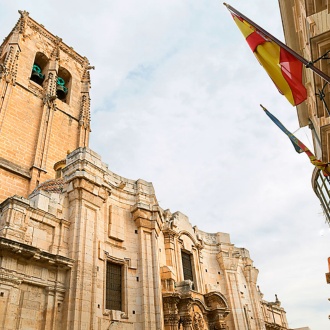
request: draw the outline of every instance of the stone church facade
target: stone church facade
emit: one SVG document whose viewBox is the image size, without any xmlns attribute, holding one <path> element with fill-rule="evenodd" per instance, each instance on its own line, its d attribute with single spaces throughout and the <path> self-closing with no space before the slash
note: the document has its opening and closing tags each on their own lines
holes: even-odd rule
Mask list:
<svg viewBox="0 0 330 330">
<path fill-rule="evenodd" d="M 191 225 L 186 215 L 161 208 L 159 204 L 152 184 L 143 180 L 131 180 L 113 173 L 95 152 L 88 148 L 90 128 L 90 89 L 89 62 L 31 18 L 27 12 L 20 12 L 20 19 L 0 48 L 0 329 L 8 330 L 21 329 L 151 329 L 200 329 L 255 330 L 288 329 L 285 312 L 276 296 L 275 302 L 265 302 L 257 284 L 258 270 L 254 267 L 248 251 L 231 243 L 229 235 L 225 233 L 207 233 Z"/>
</svg>

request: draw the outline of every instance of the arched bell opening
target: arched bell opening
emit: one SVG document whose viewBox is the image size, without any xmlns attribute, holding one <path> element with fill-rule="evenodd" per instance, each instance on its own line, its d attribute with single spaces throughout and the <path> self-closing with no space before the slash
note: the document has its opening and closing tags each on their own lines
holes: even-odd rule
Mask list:
<svg viewBox="0 0 330 330">
<path fill-rule="evenodd" d="M 68 103 L 71 81 L 71 75 L 69 71 L 62 67 L 59 67 L 57 81 L 56 92 L 57 98 L 64 102 Z"/>
<path fill-rule="evenodd" d="M 45 78 L 44 71 L 45 73 L 46 68 L 48 65 L 49 60 L 48 60 L 47 56 L 40 52 L 37 52 L 35 58 L 31 73 L 30 79 L 39 85 L 42 86 L 43 83 Z"/>
</svg>

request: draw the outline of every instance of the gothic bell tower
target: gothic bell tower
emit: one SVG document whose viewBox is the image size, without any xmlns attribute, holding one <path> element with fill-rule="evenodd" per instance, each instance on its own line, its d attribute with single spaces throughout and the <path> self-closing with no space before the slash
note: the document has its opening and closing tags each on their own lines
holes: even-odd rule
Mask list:
<svg viewBox="0 0 330 330">
<path fill-rule="evenodd" d="M 55 170 L 54 165 L 65 158 L 68 152 L 80 147 L 88 146 L 90 129 L 90 99 L 89 95 L 90 83 L 89 69 L 92 69 L 86 57 L 81 56 L 68 46 L 58 37 L 53 35 L 30 17 L 27 11 L 19 11 L 21 16 L 16 25 L 0 47 L 0 203 L 9 196 L 16 195 L 27 197 L 40 182 L 55 178 Z"/>
</svg>

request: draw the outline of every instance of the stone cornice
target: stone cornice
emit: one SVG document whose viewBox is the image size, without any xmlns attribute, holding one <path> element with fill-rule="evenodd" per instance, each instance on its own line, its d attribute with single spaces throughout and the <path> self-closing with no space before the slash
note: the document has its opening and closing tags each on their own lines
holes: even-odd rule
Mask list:
<svg viewBox="0 0 330 330">
<path fill-rule="evenodd" d="M 26 244 L 15 241 L 0 236 L 0 250 L 4 251 L 5 250 L 9 252 L 23 256 L 27 259 L 33 259 L 40 262 L 47 263 L 61 267 L 71 269 L 74 263 L 74 260 L 60 255 L 56 255 L 42 250 L 36 247 Z"/>
<path fill-rule="evenodd" d="M 25 178 L 30 179 L 31 177 L 30 172 L 24 169 L 20 166 L 1 157 L 0 158 L 0 168 L 2 168 L 12 173 L 16 174 Z"/>
</svg>

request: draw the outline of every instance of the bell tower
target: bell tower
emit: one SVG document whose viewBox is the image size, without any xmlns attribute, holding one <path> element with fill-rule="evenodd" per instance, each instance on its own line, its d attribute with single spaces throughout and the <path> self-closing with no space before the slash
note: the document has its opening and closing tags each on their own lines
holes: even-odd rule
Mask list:
<svg viewBox="0 0 330 330">
<path fill-rule="evenodd" d="M 81 56 L 63 42 L 61 38 L 53 35 L 30 17 L 27 11 L 19 11 L 21 17 L 14 28 L 0 47 L 0 202 L 14 194 L 27 197 L 40 182 L 55 178 L 57 168 L 53 166 L 65 158 L 68 152 L 80 147 L 88 146 L 90 130 L 90 77 L 89 70 L 92 69 L 86 57 Z"/>
</svg>

